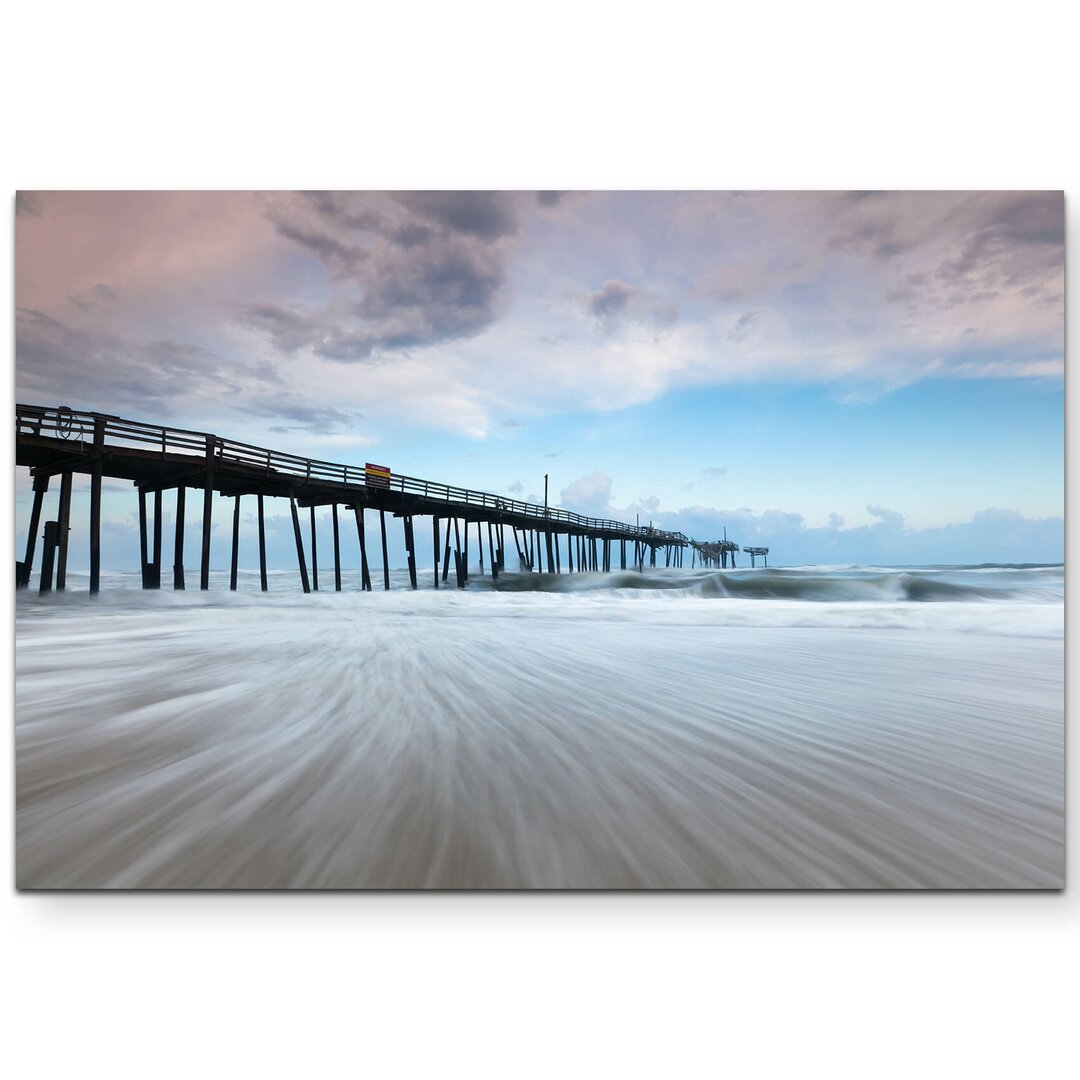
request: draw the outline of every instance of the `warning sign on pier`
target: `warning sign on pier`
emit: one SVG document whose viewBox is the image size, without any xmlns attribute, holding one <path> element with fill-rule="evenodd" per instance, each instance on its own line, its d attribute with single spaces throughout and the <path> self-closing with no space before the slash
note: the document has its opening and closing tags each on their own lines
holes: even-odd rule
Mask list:
<svg viewBox="0 0 1080 1080">
<path fill-rule="evenodd" d="M 383 488 L 390 488 L 390 483 L 391 471 L 389 467 L 370 463 L 366 463 L 365 468 L 365 481 L 367 486 Z"/>
</svg>

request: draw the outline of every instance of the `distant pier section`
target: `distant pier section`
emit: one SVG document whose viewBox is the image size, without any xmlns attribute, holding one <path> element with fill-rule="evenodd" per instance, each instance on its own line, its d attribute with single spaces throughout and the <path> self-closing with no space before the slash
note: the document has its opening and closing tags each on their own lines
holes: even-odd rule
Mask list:
<svg viewBox="0 0 1080 1080">
<path fill-rule="evenodd" d="M 605 572 L 658 566 L 682 567 L 689 549 L 692 565 L 734 567 L 738 545 L 725 539 L 710 545 L 678 533 L 576 514 L 565 510 L 397 474 L 384 464 L 346 465 L 295 456 L 201 432 L 160 426 L 72 408 L 16 405 L 16 462 L 32 472 L 34 497 L 24 559 L 16 564 L 16 586 L 29 586 L 45 498 L 53 479 L 60 481 L 56 518 L 44 523 L 39 591 L 65 590 L 73 473 L 90 475 L 89 534 L 90 592 L 99 592 L 101 560 L 101 494 L 103 477 L 132 480 L 138 498 L 142 584 L 145 589 L 161 588 L 163 558 L 162 500 L 167 491 L 174 506 L 172 588 L 187 588 L 184 525 L 188 490 L 201 491 L 201 542 L 198 557 L 199 588 L 209 588 L 210 544 L 215 494 L 232 500 L 230 588 L 237 589 L 241 498 L 256 499 L 261 589 L 267 590 L 265 499 L 284 498 L 290 506 L 300 583 L 305 593 L 319 588 L 316 510 L 330 511 L 333 538 L 332 569 L 335 590 L 341 591 L 341 514 L 354 518 L 363 590 L 372 590 L 365 511 L 377 511 L 383 588 L 391 587 L 387 547 L 387 514 L 402 524 L 411 588 L 417 588 L 418 537 L 415 518 L 430 518 L 434 588 L 447 583 L 452 565 L 456 586 L 467 587 L 470 535 L 474 533 L 481 575 L 486 547 L 488 573 L 494 578 L 505 571 L 508 534 L 521 572 Z M 769 549 L 745 548 L 753 556 Z"/>
</svg>

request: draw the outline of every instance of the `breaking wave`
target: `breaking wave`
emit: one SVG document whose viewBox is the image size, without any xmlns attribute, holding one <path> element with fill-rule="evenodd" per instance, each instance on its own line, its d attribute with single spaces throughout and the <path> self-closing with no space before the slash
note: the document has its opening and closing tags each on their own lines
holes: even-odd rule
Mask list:
<svg viewBox="0 0 1080 1080">
<path fill-rule="evenodd" d="M 1064 584 L 1063 566 L 986 565 L 967 567 L 889 568 L 858 567 L 768 568 L 724 571 L 648 569 L 643 573 L 619 570 L 610 574 L 512 574 L 487 585 L 503 592 L 583 592 L 614 590 L 674 591 L 706 598 L 827 602 L 855 601 L 868 602 L 1002 601 L 1009 600 L 1061 602 Z"/>
</svg>

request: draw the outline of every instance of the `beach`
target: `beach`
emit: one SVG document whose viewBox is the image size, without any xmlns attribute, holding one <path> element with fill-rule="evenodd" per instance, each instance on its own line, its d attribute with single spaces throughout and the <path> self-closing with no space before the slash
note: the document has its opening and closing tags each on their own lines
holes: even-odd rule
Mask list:
<svg viewBox="0 0 1080 1080">
<path fill-rule="evenodd" d="M 830 567 L 793 570 L 647 570 L 645 574 L 505 575 L 496 586 L 473 570 L 468 589 L 432 589 L 430 567 L 414 593 L 398 570 L 390 592 L 361 593 L 356 572 L 345 572 L 342 592 L 300 593 L 295 573 L 274 572 L 269 594 L 258 592 L 258 573 L 242 572 L 238 593 L 216 572 L 209 592 L 140 591 L 136 574 L 106 574 L 98 598 L 72 573 L 67 594 L 20 593 L 16 606 L 17 885 L 21 888 L 283 889 L 1060 888 L 1064 873 L 1063 571 L 1061 567 L 895 568 Z"/>
</svg>

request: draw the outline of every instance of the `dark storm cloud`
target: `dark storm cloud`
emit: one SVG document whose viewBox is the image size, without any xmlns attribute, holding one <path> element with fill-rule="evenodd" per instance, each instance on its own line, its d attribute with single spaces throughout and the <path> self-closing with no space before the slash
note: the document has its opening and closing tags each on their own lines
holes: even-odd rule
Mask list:
<svg viewBox="0 0 1080 1080">
<path fill-rule="evenodd" d="M 281 382 L 270 365 L 232 362 L 196 344 L 164 339 L 136 342 L 110 331 L 79 329 L 35 309 L 19 308 L 16 315 L 17 392 L 22 399 L 43 404 L 71 400 L 87 408 L 151 410 L 157 415 L 169 415 L 172 402 L 197 397 L 213 397 L 241 392 L 245 383 L 268 384 Z"/>
<path fill-rule="evenodd" d="M 538 191 L 536 195 L 539 205 L 545 207 L 550 207 L 558 205 L 562 199 L 564 193 L 560 191 Z"/>
<path fill-rule="evenodd" d="M 515 233 L 518 227 L 515 203 L 505 192 L 437 191 L 433 192 L 404 192 L 397 195 L 397 200 L 423 218 L 442 228 L 451 232 L 492 240 Z"/>
<path fill-rule="evenodd" d="M 371 360 L 388 351 L 415 349 L 474 336 L 487 328 L 497 317 L 505 288 L 508 254 L 518 230 L 519 198 L 510 192 L 406 192 L 393 194 L 316 192 L 272 199 L 266 213 L 280 234 L 299 244 L 322 261 L 336 290 L 335 299 L 319 310 L 292 308 L 277 304 L 250 303 L 237 310 L 240 322 L 266 334 L 279 350 L 289 353 L 308 346 L 321 357 L 347 363 Z"/>
<path fill-rule="evenodd" d="M 1064 200 L 1061 192 L 1031 192 L 1027 193 L 998 193 L 978 199 L 972 209 L 969 228 L 958 256 L 942 263 L 937 270 L 936 279 L 940 283 L 957 285 L 979 281 L 1023 286 L 1030 295 L 1042 289 L 1043 283 L 1037 279 L 1048 272 L 1057 272 L 1063 263 L 1064 245 Z"/>
</svg>

